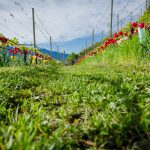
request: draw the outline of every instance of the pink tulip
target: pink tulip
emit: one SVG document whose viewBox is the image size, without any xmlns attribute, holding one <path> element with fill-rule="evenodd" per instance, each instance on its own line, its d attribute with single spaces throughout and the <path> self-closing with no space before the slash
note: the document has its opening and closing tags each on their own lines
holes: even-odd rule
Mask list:
<svg viewBox="0 0 150 150">
<path fill-rule="evenodd" d="M 144 23 L 140 23 L 139 26 L 139 28 L 143 29 L 145 26 L 145 24 Z"/>
</svg>

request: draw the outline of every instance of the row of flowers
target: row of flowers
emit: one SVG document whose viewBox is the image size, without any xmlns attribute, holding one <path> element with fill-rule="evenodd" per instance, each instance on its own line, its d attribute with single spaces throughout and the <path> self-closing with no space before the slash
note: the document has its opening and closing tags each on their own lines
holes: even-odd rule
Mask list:
<svg viewBox="0 0 150 150">
<path fill-rule="evenodd" d="M 97 54 L 102 53 L 106 50 L 107 50 L 108 47 L 112 45 L 119 45 L 124 41 L 130 38 L 134 35 L 138 34 L 138 28 L 142 29 L 145 28 L 145 30 L 148 26 L 148 25 L 144 23 L 140 23 L 138 24 L 137 22 L 133 22 L 132 24 L 131 22 L 130 28 L 130 32 L 126 32 L 120 31 L 115 33 L 112 38 L 108 38 L 99 48 L 98 50 L 91 51 L 88 55 L 82 58 L 81 59 L 78 63 L 79 63 L 88 58 L 89 57 L 93 56 Z"/>
<path fill-rule="evenodd" d="M 38 59 L 52 60 L 52 57 L 44 54 L 39 51 L 38 49 L 30 48 L 29 48 L 25 46 L 17 46 L 17 43 L 14 47 L 14 42 L 11 40 L 10 40 L 7 38 L 1 35 L 0 38 L 0 43 L 1 49 L 5 50 L 9 48 L 10 46 L 11 48 L 8 52 L 11 54 L 9 55 L 17 56 L 18 54 L 23 55 L 25 56 L 23 57 L 27 57 L 27 55 L 34 56 L 36 57 L 36 59 L 40 58 Z M 13 45 L 9 44 L 12 43 L 13 43 Z"/>
<path fill-rule="evenodd" d="M 107 49 L 107 47 L 109 47 L 111 45 L 120 44 L 119 40 L 120 42 L 120 40 L 125 41 L 122 39 L 128 40 L 126 39 L 131 38 L 131 36 L 138 34 L 138 27 L 142 29 L 145 28 L 147 28 L 147 25 L 144 23 L 142 23 L 138 24 L 137 22 L 133 22 L 131 25 L 131 29 L 129 30 L 131 30 L 129 34 L 129 32 L 125 32 L 125 33 L 122 31 L 119 32 L 114 34 L 113 37 L 114 38 L 108 38 L 108 39 L 104 44 L 100 46 L 100 51 L 103 51 Z"/>
<path fill-rule="evenodd" d="M 43 58 L 46 56 L 43 54 L 35 53 L 29 50 L 22 50 L 19 48 L 15 47 L 14 49 L 10 49 L 9 52 L 10 54 L 17 55 L 20 53 L 22 55 L 26 55 L 24 54 L 28 55 L 26 54 L 33 55 L 34 55 L 38 58 Z"/>
</svg>

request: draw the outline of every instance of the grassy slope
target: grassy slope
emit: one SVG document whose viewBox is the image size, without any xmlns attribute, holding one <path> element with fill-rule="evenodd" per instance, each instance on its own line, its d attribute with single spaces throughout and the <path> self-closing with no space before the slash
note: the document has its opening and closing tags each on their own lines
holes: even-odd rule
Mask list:
<svg viewBox="0 0 150 150">
<path fill-rule="evenodd" d="M 150 104 L 149 106 L 150 98 L 150 72 L 148 67 L 130 66 L 107 67 L 103 67 L 96 65 L 95 67 L 89 66 L 85 68 L 83 67 L 68 67 L 59 68 L 51 66 L 45 67 L 1 68 L 0 73 L 0 127 L 0 149 L 24 149 L 28 150 L 33 149 L 77 149 L 75 148 L 83 149 L 88 148 L 92 149 L 103 148 L 111 149 L 128 148 L 132 148 L 137 146 L 140 148 L 148 149 L 150 141 L 150 123 L 149 118 Z"/>
<path fill-rule="evenodd" d="M 124 42 L 120 45 L 116 45 L 108 47 L 107 50 L 102 53 L 95 56 L 92 56 L 87 59 L 86 59 L 80 63 L 80 65 L 84 65 L 99 64 L 115 65 L 116 64 L 149 64 L 150 60 L 149 62 L 150 53 L 149 52 L 147 53 L 141 46 L 139 42 L 138 36 L 134 36 L 133 38 L 128 40 Z"/>
<path fill-rule="evenodd" d="M 84 65 L 88 65 L 101 63 L 102 64 L 136 64 L 145 63 L 149 63 L 150 53 L 149 54 L 145 53 L 145 49 L 140 45 L 138 36 L 134 36 L 133 38 L 128 40 L 119 46 L 112 46 L 108 48 L 107 49 L 103 54 L 98 54 L 98 55 L 94 57 L 95 56 L 90 57 L 87 59 L 86 59 L 79 64 Z M 139 20 L 138 22 L 144 22 L 149 24 L 150 26 L 150 6 L 149 8 Z M 128 33 L 130 29 L 130 22 L 126 27 L 121 30 Z M 148 40 L 149 44 L 147 45 L 149 50 L 150 50 L 150 39 Z M 96 48 L 99 49 L 99 46 Z"/>
</svg>

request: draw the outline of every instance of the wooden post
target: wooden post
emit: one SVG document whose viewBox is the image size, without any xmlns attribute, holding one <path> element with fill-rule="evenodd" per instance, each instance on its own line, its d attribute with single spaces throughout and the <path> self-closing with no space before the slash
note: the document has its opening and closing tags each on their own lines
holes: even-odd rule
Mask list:
<svg viewBox="0 0 150 150">
<path fill-rule="evenodd" d="M 94 30 L 93 28 L 92 35 L 92 47 L 94 44 L 94 37 L 95 35 Z"/>
<path fill-rule="evenodd" d="M 59 50 L 58 44 L 57 46 L 57 59 L 58 61 L 58 56 L 59 52 L 58 54 Z"/>
<path fill-rule="evenodd" d="M 133 20 L 133 12 L 130 13 L 131 17 L 131 23 Z"/>
<path fill-rule="evenodd" d="M 37 59 L 36 48 L 36 41 L 35 28 L 35 21 L 34 8 L 32 8 L 32 13 L 33 27 L 33 39 L 35 51 L 36 59 L 36 65 L 38 63 Z"/>
<path fill-rule="evenodd" d="M 111 8 L 110 21 L 110 37 L 112 37 L 112 32 L 113 20 L 113 0 L 111 0 Z"/>
<path fill-rule="evenodd" d="M 87 41 L 86 39 L 85 46 L 85 58 L 87 54 Z"/>
<path fill-rule="evenodd" d="M 100 40 L 103 40 L 104 36 L 104 31 L 102 29 L 102 39 Z"/>
<path fill-rule="evenodd" d="M 52 50 L 53 52 L 52 43 L 52 39 L 50 35 L 50 46 L 51 58 L 52 56 Z"/>
<path fill-rule="evenodd" d="M 117 14 L 117 30 L 119 33 L 120 28 L 119 30 L 119 14 Z"/>
<path fill-rule="evenodd" d="M 120 21 L 121 28 L 121 30 L 123 26 L 122 23 L 122 18 Z"/>
</svg>

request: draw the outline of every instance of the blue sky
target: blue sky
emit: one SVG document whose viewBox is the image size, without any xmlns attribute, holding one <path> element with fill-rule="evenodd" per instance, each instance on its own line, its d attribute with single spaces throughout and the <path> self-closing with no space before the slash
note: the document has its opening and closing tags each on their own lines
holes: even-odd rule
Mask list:
<svg viewBox="0 0 150 150">
<path fill-rule="evenodd" d="M 60 50 L 64 49 L 68 53 L 74 52 L 78 53 L 82 48 L 86 48 L 85 47 L 86 40 L 88 43 L 88 45 L 91 45 L 92 35 L 92 30 L 95 29 L 95 42 L 101 40 L 101 31 L 103 30 L 105 35 L 108 35 L 109 29 L 110 0 L 4 0 L 0 0 L 0 33 L 3 33 L 6 37 L 10 38 L 17 37 L 21 43 L 33 43 L 32 30 L 32 12 L 31 10 L 34 6 L 35 10 L 36 34 L 36 41 L 38 46 L 40 47 L 49 49 L 49 40 L 50 34 L 52 37 L 54 51 L 56 49 L 56 45 L 58 45 Z M 145 0 L 114 0 L 114 14 L 113 23 L 114 33 L 116 30 L 116 26 L 117 20 L 116 14 L 120 14 L 120 20 L 125 18 L 124 23 L 130 21 L 130 12 L 133 11 L 133 20 L 136 20 L 141 13 L 141 7 L 143 12 L 145 8 Z"/>
</svg>

